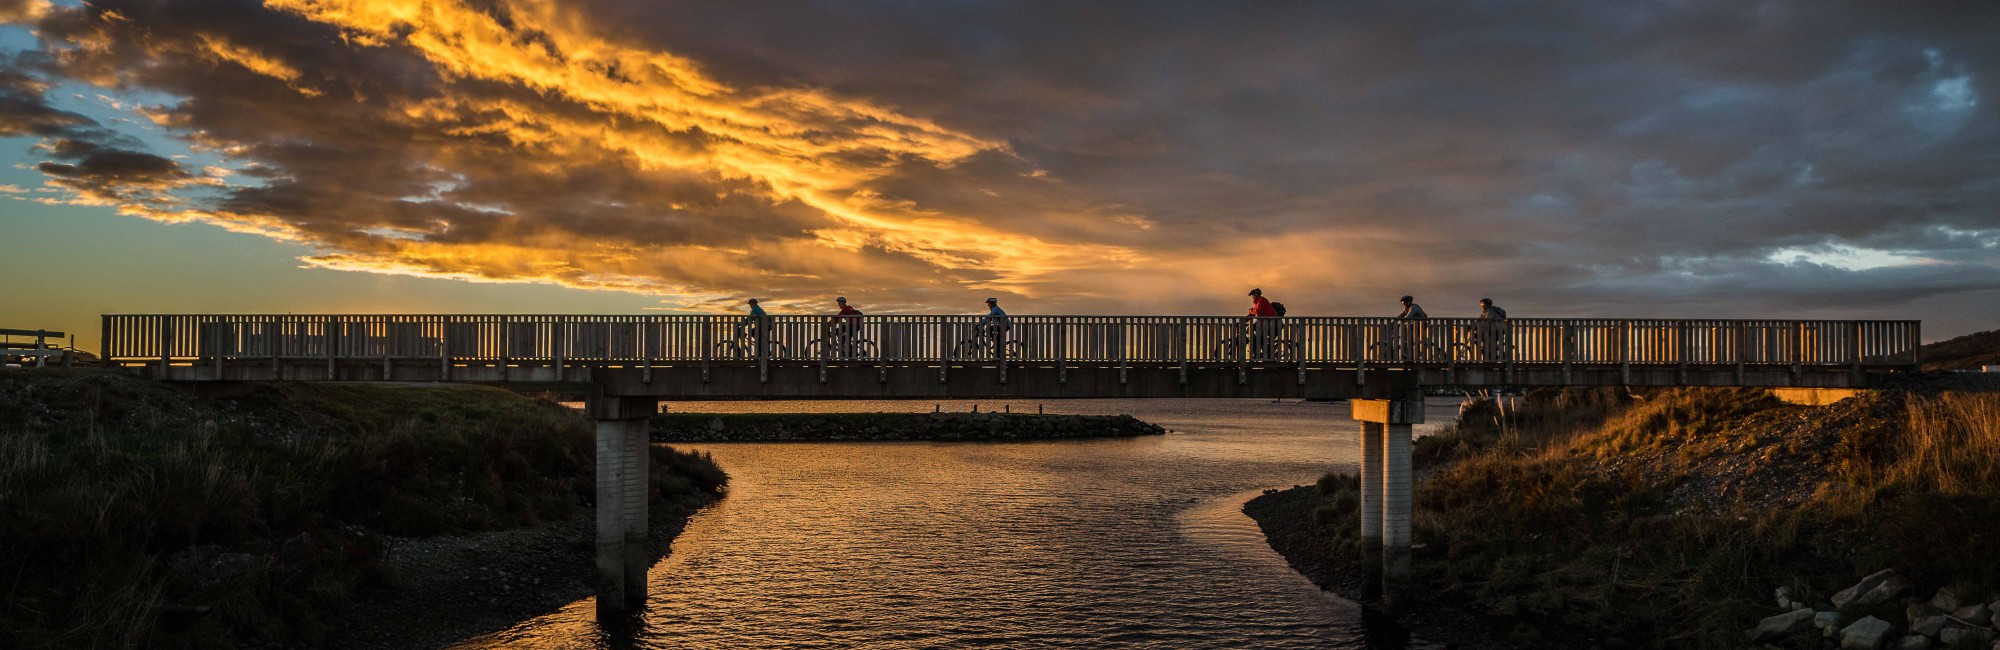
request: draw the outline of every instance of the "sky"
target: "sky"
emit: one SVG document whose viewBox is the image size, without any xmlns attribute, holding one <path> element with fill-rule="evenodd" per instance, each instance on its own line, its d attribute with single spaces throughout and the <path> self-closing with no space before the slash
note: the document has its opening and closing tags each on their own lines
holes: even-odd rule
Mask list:
<svg viewBox="0 0 2000 650">
<path fill-rule="evenodd" d="M 102 313 L 725 313 L 758 296 L 776 313 L 824 313 L 838 294 L 870 313 L 974 313 L 990 295 L 1016 314 L 1234 314 L 1256 286 L 1300 315 L 1391 315 L 1410 293 L 1435 316 L 1471 316 L 1487 296 L 1516 316 L 1924 319 L 1927 340 L 2000 327 L 2000 3 L 1817 0 L 1169 2 L 454 0 L 0 0 L 0 273 L 9 287 L 0 327 L 74 330 L 88 348 Z"/>
</svg>

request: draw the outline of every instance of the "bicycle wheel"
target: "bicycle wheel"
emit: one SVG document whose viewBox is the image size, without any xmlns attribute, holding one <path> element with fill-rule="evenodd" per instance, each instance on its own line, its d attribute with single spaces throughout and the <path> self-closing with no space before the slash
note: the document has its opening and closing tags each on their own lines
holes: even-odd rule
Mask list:
<svg viewBox="0 0 2000 650">
<path fill-rule="evenodd" d="M 1300 360 L 1300 353 L 1298 345 L 1295 341 L 1282 339 L 1273 342 L 1272 351 L 1272 357 L 1274 360 L 1291 362 Z"/>
<path fill-rule="evenodd" d="M 853 346 L 854 358 L 863 359 L 871 359 L 879 357 L 879 350 L 877 345 L 873 340 L 861 339 Z"/>
</svg>

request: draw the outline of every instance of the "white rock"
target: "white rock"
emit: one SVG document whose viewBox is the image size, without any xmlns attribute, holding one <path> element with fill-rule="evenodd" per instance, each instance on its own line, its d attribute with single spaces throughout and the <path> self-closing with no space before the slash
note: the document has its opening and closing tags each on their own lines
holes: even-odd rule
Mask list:
<svg viewBox="0 0 2000 650">
<path fill-rule="evenodd" d="M 1954 588 L 1949 586 L 1939 588 L 1929 601 L 1930 605 L 1946 612 L 1955 610 L 1962 606 Z"/>
<path fill-rule="evenodd" d="M 1756 627 L 1745 632 L 1752 643 L 1775 640 L 1782 638 L 1798 630 L 1804 629 L 1812 622 L 1813 614 L 1812 610 L 1795 610 L 1762 619 Z"/>
<path fill-rule="evenodd" d="M 1891 577 L 1896 575 L 1892 569 L 1885 569 L 1865 577 L 1859 582 L 1854 585 L 1835 594 L 1832 598 L 1832 602 L 1837 609 L 1844 609 L 1857 598 L 1873 589 Z"/>
<path fill-rule="evenodd" d="M 1868 616 L 1853 623 L 1842 629 L 1840 633 L 1840 650 L 1882 650 L 1893 626 L 1887 622 L 1872 616 Z"/>
</svg>

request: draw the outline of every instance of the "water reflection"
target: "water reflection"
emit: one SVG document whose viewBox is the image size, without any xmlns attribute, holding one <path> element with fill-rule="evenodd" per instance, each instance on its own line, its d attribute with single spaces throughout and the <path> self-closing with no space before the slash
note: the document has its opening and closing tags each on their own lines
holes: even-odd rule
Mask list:
<svg viewBox="0 0 2000 650">
<path fill-rule="evenodd" d="M 497 634 L 465 642 L 462 647 L 848 648 L 1011 647 L 1360 647 L 1356 607 L 1326 595 L 1286 567 L 1238 508 L 1259 489 L 1309 482 L 1329 468 L 1354 465 L 1354 429 L 1345 405 L 1237 400 L 1079 400 L 1039 403 L 1050 413 L 1128 413 L 1162 424 L 1176 433 L 1138 439 L 988 443 L 875 442 L 702 444 L 733 476 L 730 496 L 692 520 L 669 556 L 650 571 L 651 600 L 619 640 L 601 635 L 588 599 Z M 931 411 L 933 402 L 672 403 L 674 411 Z M 1432 422 L 1448 421 L 1455 409 L 1449 401 L 1432 405 Z M 947 402 L 942 410 L 970 410 L 971 402 Z M 1014 411 L 1035 410 L 1036 402 L 1014 402 Z M 981 402 L 982 410 L 998 410 L 1005 402 Z"/>
</svg>

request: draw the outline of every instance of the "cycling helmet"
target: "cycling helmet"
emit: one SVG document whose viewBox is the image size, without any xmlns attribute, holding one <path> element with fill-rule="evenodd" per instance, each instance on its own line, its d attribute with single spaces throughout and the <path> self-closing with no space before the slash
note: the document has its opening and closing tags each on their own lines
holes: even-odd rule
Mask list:
<svg viewBox="0 0 2000 650">
<path fill-rule="evenodd" d="M 1494 302 L 1489 298 L 1482 298 L 1479 302 L 1479 304 L 1486 305 L 1490 305 Z"/>
<path fill-rule="evenodd" d="M 838 297 L 837 296 L 836 301 L 842 303 L 846 303 L 847 299 L 843 296 L 844 297 Z"/>
<path fill-rule="evenodd" d="M 755 298 L 751 298 L 746 301 L 750 304 L 754 305 L 759 303 L 759 300 Z"/>
<path fill-rule="evenodd" d="M 1407 303 L 1409 302 L 1413 302 L 1413 297 L 1409 295 L 1403 295 L 1398 301 Z"/>
<path fill-rule="evenodd" d="M 986 303 L 991 304 L 997 304 L 997 298 L 990 297 L 985 300 Z"/>
</svg>

